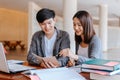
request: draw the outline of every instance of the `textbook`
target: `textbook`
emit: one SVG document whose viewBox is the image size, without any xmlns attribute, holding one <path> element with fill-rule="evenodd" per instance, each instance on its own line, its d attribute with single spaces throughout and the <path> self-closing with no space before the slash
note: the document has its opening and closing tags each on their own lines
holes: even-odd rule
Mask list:
<svg viewBox="0 0 120 80">
<path fill-rule="evenodd" d="M 57 59 L 55 58 L 57 57 L 46 57 L 42 58 L 43 62 L 48 62 L 49 63 L 50 62 L 57 67 L 61 66 L 60 65 Z"/>
<path fill-rule="evenodd" d="M 32 53 L 37 59 L 44 62 L 48 62 L 49 63 L 50 62 L 57 67 L 61 66 L 60 65 L 58 61 L 55 56 L 49 57 L 42 57 L 35 55 L 37 54 Z"/>
<path fill-rule="evenodd" d="M 30 70 L 28 71 L 32 74 L 30 75 L 35 75 L 39 77 L 40 80 L 87 80 L 85 78 L 75 71 L 65 67 L 60 67 L 62 68 L 56 68 L 42 69 L 34 70 Z"/>
<path fill-rule="evenodd" d="M 118 70 L 113 71 L 101 70 L 94 69 L 82 68 L 81 71 L 83 72 L 87 72 L 94 73 L 107 76 L 115 75 L 119 73 L 120 73 L 120 69 Z"/>
<path fill-rule="evenodd" d="M 120 80 L 120 73 L 115 75 L 109 76 L 102 75 L 93 73 L 90 73 L 90 79 L 95 80 Z"/>
<path fill-rule="evenodd" d="M 92 59 L 88 61 L 87 61 L 82 64 L 82 68 L 87 68 L 94 69 L 107 70 L 112 71 L 120 69 L 120 62 L 118 61 L 112 60 L 98 59 Z"/>
</svg>

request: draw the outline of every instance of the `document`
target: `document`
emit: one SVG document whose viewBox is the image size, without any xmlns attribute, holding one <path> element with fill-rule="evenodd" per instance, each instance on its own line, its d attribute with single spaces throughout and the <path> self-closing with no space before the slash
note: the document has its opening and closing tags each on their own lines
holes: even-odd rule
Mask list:
<svg viewBox="0 0 120 80">
<path fill-rule="evenodd" d="M 37 54 L 31 53 L 35 56 L 36 56 L 39 61 L 42 62 L 42 61 L 45 62 L 49 63 L 50 62 L 57 67 L 61 66 L 60 65 L 57 59 L 55 58 L 57 57 L 42 57 L 35 55 Z"/>
<path fill-rule="evenodd" d="M 57 68 L 45 69 L 35 70 L 31 70 L 31 73 L 38 76 L 40 79 L 41 80 L 49 80 L 47 79 L 52 80 L 87 80 L 85 78 L 73 70 L 69 69 L 65 67 L 61 67 L 63 68 Z"/>
<path fill-rule="evenodd" d="M 57 67 L 61 66 L 60 65 L 56 58 L 57 57 L 44 57 L 42 60 L 45 62 L 50 62 Z"/>
<path fill-rule="evenodd" d="M 24 63 L 26 61 L 16 60 L 7 60 L 8 63 L 20 64 Z"/>
<path fill-rule="evenodd" d="M 81 65 L 75 65 L 77 66 L 68 67 L 68 68 L 73 70 L 77 72 L 78 73 L 82 72 L 81 69 Z"/>
</svg>

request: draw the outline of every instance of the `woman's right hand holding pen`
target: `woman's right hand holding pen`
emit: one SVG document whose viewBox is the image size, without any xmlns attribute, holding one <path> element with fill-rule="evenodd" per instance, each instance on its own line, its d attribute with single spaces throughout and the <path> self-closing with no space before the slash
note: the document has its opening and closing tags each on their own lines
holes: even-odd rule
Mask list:
<svg viewBox="0 0 120 80">
<path fill-rule="evenodd" d="M 68 60 L 67 66 L 70 67 L 75 65 L 75 60 L 78 60 L 78 55 L 75 55 L 68 47 L 67 49 L 63 49 L 63 50 L 59 52 L 59 56 L 68 57 L 69 57 L 69 62 Z"/>
</svg>

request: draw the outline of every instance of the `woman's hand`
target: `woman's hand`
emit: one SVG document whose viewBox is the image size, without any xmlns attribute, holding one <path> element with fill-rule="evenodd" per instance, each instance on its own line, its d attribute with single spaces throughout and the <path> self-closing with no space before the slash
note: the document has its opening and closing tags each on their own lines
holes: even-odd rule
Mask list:
<svg viewBox="0 0 120 80">
<path fill-rule="evenodd" d="M 69 59 L 69 60 L 67 64 L 68 67 L 74 66 L 75 64 L 75 63 L 74 59 L 70 58 Z"/>
<path fill-rule="evenodd" d="M 71 49 L 67 48 L 62 50 L 59 52 L 59 55 L 64 57 L 68 56 L 69 58 L 69 50 Z"/>
<path fill-rule="evenodd" d="M 66 57 L 67 56 L 75 60 L 78 60 L 78 55 L 74 54 L 69 48 L 65 49 L 64 49 L 59 52 L 60 56 Z"/>
</svg>

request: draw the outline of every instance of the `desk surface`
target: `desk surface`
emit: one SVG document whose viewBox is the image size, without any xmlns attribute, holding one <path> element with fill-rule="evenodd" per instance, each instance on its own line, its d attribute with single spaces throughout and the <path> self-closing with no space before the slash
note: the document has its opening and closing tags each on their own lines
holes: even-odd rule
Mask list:
<svg viewBox="0 0 120 80">
<path fill-rule="evenodd" d="M 22 73 L 13 74 L 9 74 L 1 72 L 0 73 L 0 80 L 30 80 L 30 78 L 25 75 L 21 74 Z"/>
<path fill-rule="evenodd" d="M 11 74 L 0 72 L 0 80 L 31 80 L 29 77 L 29 76 L 19 73 L 13 74 Z M 84 72 L 80 73 L 80 75 L 84 76 L 87 80 L 90 80 L 90 76 L 89 73 L 82 73 Z M 23 64 L 28 66 L 28 64 L 27 63 Z"/>
<path fill-rule="evenodd" d="M 0 73 L 0 80 L 31 80 L 29 77 L 29 76 L 21 74 L 22 73 L 13 74 L 9 74 L 1 72 Z M 86 78 L 88 80 L 90 80 L 89 73 L 79 73 Z"/>
</svg>

